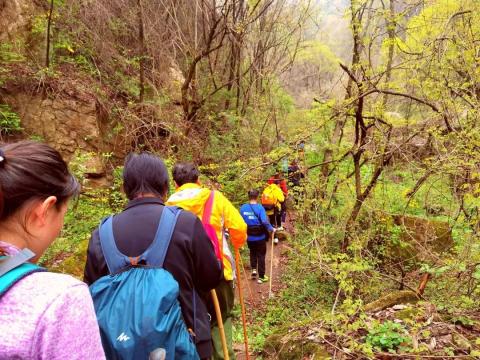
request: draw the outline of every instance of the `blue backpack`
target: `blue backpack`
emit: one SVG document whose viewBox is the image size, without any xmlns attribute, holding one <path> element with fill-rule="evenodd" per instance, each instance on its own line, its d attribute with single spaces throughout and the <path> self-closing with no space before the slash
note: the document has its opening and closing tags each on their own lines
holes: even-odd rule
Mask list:
<svg viewBox="0 0 480 360">
<path fill-rule="evenodd" d="M 164 261 L 180 210 L 173 207 L 164 207 L 154 240 L 144 253 L 135 259 L 123 255 L 116 246 L 113 234 L 112 216 L 104 220 L 100 226 L 99 231 L 101 246 L 110 274 L 99 279 L 90 286 L 90 290 L 98 320 L 104 351 L 108 359 L 120 359 L 151 360 L 164 359 L 168 360 L 181 359 L 199 359 L 195 345 L 184 322 L 178 300 L 180 286 L 170 273 L 163 268 Z M 136 265 L 143 261 L 147 266 Z"/>
</svg>

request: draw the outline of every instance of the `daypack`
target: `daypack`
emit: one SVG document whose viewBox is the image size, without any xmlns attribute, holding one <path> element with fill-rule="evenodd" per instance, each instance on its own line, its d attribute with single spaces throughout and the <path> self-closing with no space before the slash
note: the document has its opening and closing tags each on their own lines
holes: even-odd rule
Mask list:
<svg viewBox="0 0 480 360">
<path fill-rule="evenodd" d="M 263 207 L 267 210 L 272 210 L 276 206 L 278 202 L 278 198 L 277 195 L 280 190 L 281 193 L 281 189 L 275 184 L 269 184 L 264 190 L 261 197 L 261 203 Z"/>
<path fill-rule="evenodd" d="M 91 293 L 100 329 L 101 339 L 107 359 L 133 359 L 137 360 L 158 359 L 172 360 L 177 359 L 199 359 L 194 343 L 182 317 L 179 301 L 179 285 L 170 273 L 162 267 L 180 211 L 177 207 L 164 207 L 155 237 L 152 243 L 143 254 L 135 258 L 130 258 L 120 253 L 115 243 L 112 224 L 113 215 L 102 221 L 99 230 L 101 246 L 110 274 L 99 279 L 90 286 Z"/>
<path fill-rule="evenodd" d="M 25 248 L 15 255 L 0 257 L 0 298 L 4 295 L 19 281 L 32 273 L 45 271 L 47 270 L 34 264 L 27 262 L 36 255 L 30 250 Z"/>
</svg>

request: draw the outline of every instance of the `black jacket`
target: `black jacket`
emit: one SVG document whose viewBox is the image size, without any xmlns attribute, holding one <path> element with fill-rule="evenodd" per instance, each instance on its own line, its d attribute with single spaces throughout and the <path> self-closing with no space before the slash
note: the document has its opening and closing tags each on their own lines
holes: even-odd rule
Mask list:
<svg viewBox="0 0 480 360">
<path fill-rule="evenodd" d="M 212 350 L 210 326 L 210 318 L 205 305 L 201 298 L 209 297 L 208 291 L 216 287 L 222 278 L 222 272 L 220 264 L 215 255 L 213 247 L 208 236 L 205 232 L 201 221 L 194 215 L 183 210 L 178 219 L 164 263 L 164 268 L 171 273 L 179 284 L 180 290 L 179 300 L 186 325 L 195 331 L 197 350 L 201 359 L 211 357 Z M 122 213 L 113 216 L 113 229 L 115 241 L 118 248 L 125 256 L 134 257 L 141 255 L 153 241 L 164 206 L 160 199 L 154 198 L 141 198 L 130 201 Z M 89 285 L 109 273 L 101 248 L 98 229 L 92 233 L 88 248 L 87 257 L 84 275 L 84 281 Z M 193 325 L 194 309 L 194 302 L 196 306 L 195 312 L 196 320 Z"/>
</svg>

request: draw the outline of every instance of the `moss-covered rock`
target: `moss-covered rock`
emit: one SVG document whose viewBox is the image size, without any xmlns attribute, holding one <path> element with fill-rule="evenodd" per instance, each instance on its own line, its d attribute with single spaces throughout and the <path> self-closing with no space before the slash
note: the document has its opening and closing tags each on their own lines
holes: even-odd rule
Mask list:
<svg viewBox="0 0 480 360">
<path fill-rule="evenodd" d="M 301 330 L 291 330 L 287 328 L 283 328 L 266 339 L 264 351 L 269 358 L 281 360 L 295 360 L 307 358 L 312 358 L 322 360 L 330 359 L 331 357 L 326 348 L 314 335 L 306 337 Z"/>
<path fill-rule="evenodd" d="M 408 290 L 403 290 L 401 291 L 396 291 L 388 294 L 378 299 L 373 302 L 366 305 L 365 307 L 365 311 L 373 312 L 382 310 L 393 306 L 397 304 L 401 304 L 412 303 L 417 302 L 419 299 L 416 293 L 412 291 Z"/>
</svg>

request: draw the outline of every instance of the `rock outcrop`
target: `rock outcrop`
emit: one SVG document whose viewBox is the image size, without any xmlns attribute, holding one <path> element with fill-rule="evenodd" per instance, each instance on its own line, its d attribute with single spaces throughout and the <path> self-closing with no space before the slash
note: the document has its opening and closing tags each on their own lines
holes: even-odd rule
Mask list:
<svg viewBox="0 0 480 360">
<path fill-rule="evenodd" d="M 99 152 L 102 148 L 100 132 L 97 122 L 95 103 L 71 99 L 52 99 L 48 98 L 44 99 L 39 95 L 32 95 L 25 93 L 18 93 L 4 96 L 3 98 L 20 117 L 22 126 L 24 130 L 26 137 L 42 139 L 60 151 L 66 160 L 70 160 L 75 152 L 79 151 L 88 152 Z"/>
<path fill-rule="evenodd" d="M 19 32 L 25 32 L 30 26 L 31 19 L 32 15 L 35 11 L 36 7 L 33 1 L 29 0 L 0 0 L 0 42 L 7 41 L 11 41 L 15 40 L 16 36 Z"/>
</svg>

